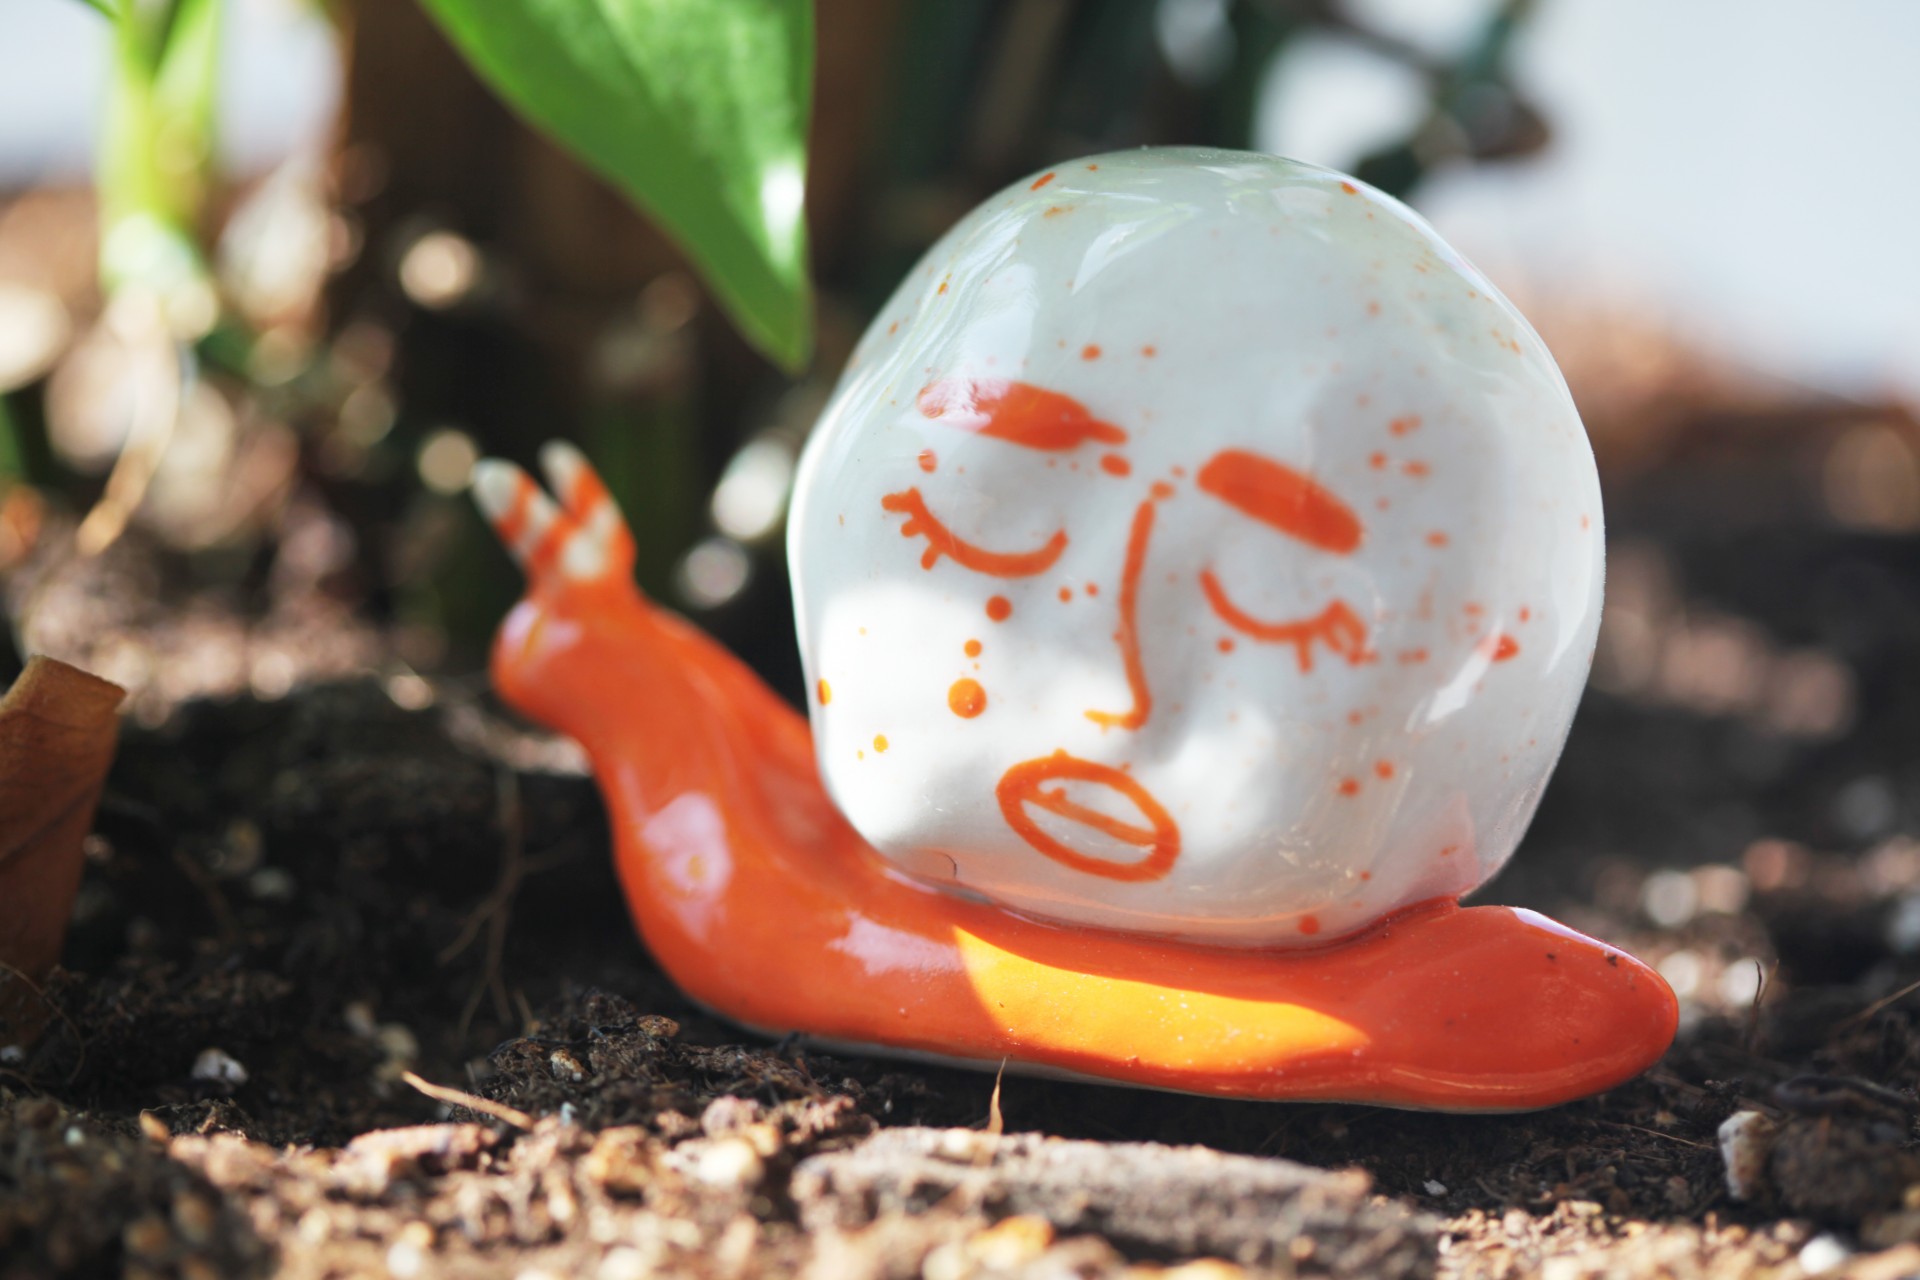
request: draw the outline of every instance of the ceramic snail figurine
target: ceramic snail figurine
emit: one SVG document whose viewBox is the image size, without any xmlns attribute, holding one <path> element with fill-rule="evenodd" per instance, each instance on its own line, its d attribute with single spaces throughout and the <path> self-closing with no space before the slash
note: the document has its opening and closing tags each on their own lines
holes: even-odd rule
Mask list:
<svg viewBox="0 0 1920 1280">
<path fill-rule="evenodd" d="M 1339 174 L 1262 155 L 1146 149 L 1063 164 L 991 198 L 930 251 L 865 335 L 805 451 L 790 520 L 790 552 L 812 727 L 713 641 L 645 601 L 631 583 L 631 535 L 577 451 L 552 444 L 543 457 L 558 505 L 507 463 L 482 463 L 475 494 L 531 580 L 498 637 L 493 678 L 508 702 L 584 743 L 610 806 L 625 890 L 648 946 L 689 996 L 744 1027 L 844 1046 L 1209 1094 L 1484 1111 L 1544 1107 L 1616 1084 L 1649 1066 L 1672 1040 L 1677 1004 L 1660 976 L 1621 952 L 1526 910 L 1456 905 L 1504 864 L 1528 822 L 1565 737 L 1595 643 L 1604 570 L 1600 496 L 1586 435 L 1551 357 L 1515 308 L 1404 206 Z"/>
</svg>

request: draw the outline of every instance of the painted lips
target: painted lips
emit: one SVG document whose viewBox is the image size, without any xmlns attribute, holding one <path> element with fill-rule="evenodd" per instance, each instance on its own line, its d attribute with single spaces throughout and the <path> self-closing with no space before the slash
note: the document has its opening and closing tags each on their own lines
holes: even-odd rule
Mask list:
<svg viewBox="0 0 1920 1280">
<path fill-rule="evenodd" d="M 1160 879 L 1170 871 L 1180 852 L 1180 831 L 1170 813 L 1137 781 L 1122 770 L 1055 751 L 1053 755 L 1021 762 L 1008 769 L 996 786 L 996 796 L 1006 822 L 1026 842 L 1041 853 L 1075 870 L 1117 881 L 1140 882 Z M 1037 814 L 1052 815 L 1054 831 L 1083 830 L 1123 847 L 1145 851 L 1144 856 L 1128 861 L 1092 855 L 1073 848 L 1042 826 Z M 1115 809 L 1127 811 L 1127 817 L 1115 816 Z"/>
</svg>

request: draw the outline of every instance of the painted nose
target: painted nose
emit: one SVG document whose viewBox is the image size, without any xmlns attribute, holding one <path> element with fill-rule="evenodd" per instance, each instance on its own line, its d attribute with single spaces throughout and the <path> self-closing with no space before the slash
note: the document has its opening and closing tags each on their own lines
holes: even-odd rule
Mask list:
<svg viewBox="0 0 1920 1280">
<path fill-rule="evenodd" d="M 1123 711 L 1088 709 L 1085 716 L 1106 728 L 1138 730 L 1147 723 L 1153 711 L 1153 697 L 1142 654 L 1138 622 L 1139 588 L 1155 526 L 1157 502 L 1172 495 L 1172 489 L 1156 482 L 1150 496 L 1139 504 L 1132 519 L 1117 595 L 1119 619 L 1116 635 L 1132 705 Z"/>
</svg>

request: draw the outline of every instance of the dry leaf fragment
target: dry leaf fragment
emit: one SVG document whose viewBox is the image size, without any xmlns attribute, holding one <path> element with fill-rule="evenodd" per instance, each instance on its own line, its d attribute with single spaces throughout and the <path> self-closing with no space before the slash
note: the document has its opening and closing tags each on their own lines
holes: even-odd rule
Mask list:
<svg viewBox="0 0 1920 1280">
<path fill-rule="evenodd" d="M 82 850 L 114 751 L 118 726 L 117 709 L 126 694 L 118 686 L 51 658 L 34 657 L 0 704 L 0 1044 L 31 1040 L 49 1015 L 36 987 L 59 956 L 82 869 Z"/>
</svg>

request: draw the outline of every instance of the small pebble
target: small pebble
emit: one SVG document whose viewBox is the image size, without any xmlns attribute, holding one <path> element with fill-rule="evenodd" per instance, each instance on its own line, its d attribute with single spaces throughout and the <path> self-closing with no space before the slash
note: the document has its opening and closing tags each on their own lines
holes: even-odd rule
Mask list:
<svg viewBox="0 0 1920 1280">
<path fill-rule="evenodd" d="M 1730 1197 L 1738 1202 L 1757 1198 L 1764 1186 L 1767 1164 L 1778 1130 L 1776 1122 L 1760 1111 L 1748 1109 L 1736 1113 L 1721 1124 L 1718 1130 L 1718 1141 L 1726 1172 L 1726 1181 Z"/>
<path fill-rule="evenodd" d="M 424 1253 L 418 1246 L 407 1240 L 401 1240 L 392 1245 L 386 1253 L 385 1261 L 388 1271 L 400 1280 L 406 1280 L 420 1273 L 425 1264 L 426 1258 Z"/>
<path fill-rule="evenodd" d="M 610 1250 L 601 1261 L 596 1273 L 597 1280 L 644 1280 L 654 1272 L 646 1258 L 639 1250 L 630 1246 L 619 1246 Z"/>
<path fill-rule="evenodd" d="M 712 1186 L 730 1188 L 744 1188 L 758 1183 L 764 1172 L 763 1161 L 752 1145 L 741 1139 L 729 1138 L 714 1141 L 699 1153 L 691 1171 L 696 1180 Z"/>
<path fill-rule="evenodd" d="M 1844 1264 L 1851 1255 L 1851 1251 L 1833 1235 L 1823 1234 L 1808 1242 L 1800 1251 L 1795 1261 L 1807 1275 L 1818 1275 L 1835 1269 Z"/>
<path fill-rule="evenodd" d="M 1039 1257 L 1050 1247 L 1054 1238 L 1053 1228 L 1046 1219 L 1035 1215 L 1018 1215 L 1007 1219 L 977 1234 L 967 1244 L 967 1252 L 982 1265 L 992 1270 L 1014 1270 Z"/>
<path fill-rule="evenodd" d="M 190 1074 L 195 1079 L 220 1083 L 232 1087 L 238 1087 L 247 1083 L 249 1074 L 243 1065 L 223 1050 L 216 1047 L 209 1047 L 201 1051 L 194 1061 Z"/>
</svg>

